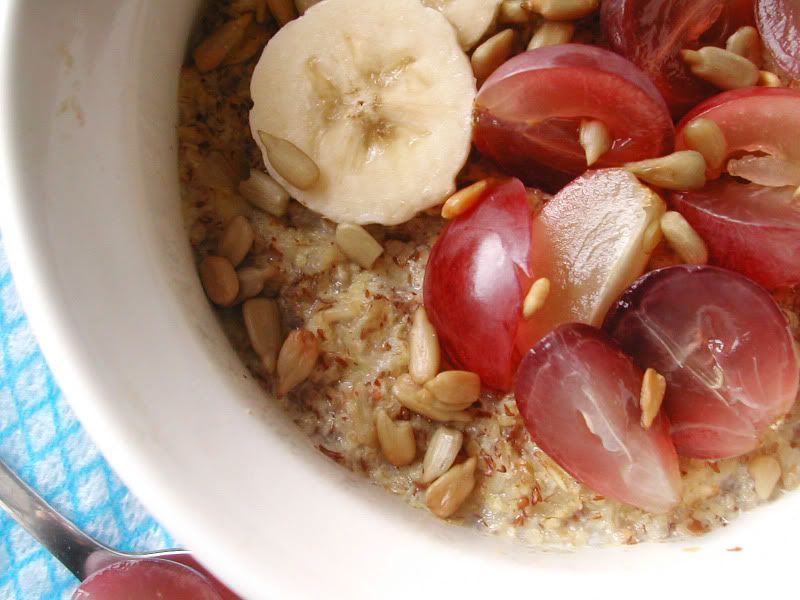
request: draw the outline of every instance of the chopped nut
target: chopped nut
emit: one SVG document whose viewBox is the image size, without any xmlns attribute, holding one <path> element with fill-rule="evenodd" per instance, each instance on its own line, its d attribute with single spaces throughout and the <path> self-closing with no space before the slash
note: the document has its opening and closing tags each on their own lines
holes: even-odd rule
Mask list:
<svg viewBox="0 0 800 600">
<path fill-rule="evenodd" d="M 279 396 L 284 396 L 295 387 L 307 379 L 313 370 L 319 354 L 319 343 L 315 335 L 308 331 L 300 329 L 291 331 L 282 346 L 277 360 L 277 374 L 278 380 L 277 391 Z"/>
<path fill-rule="evenodd" d="M 766 500 L 771 497 L 780 478 L 782 473 L 781 467 L 778 461 L 773 456 L 762 455 L 753 458 L 748 465 L 748 469 L 754 481 L 756 493 L 761 500 Z"/>
<path fill-rule="evenodd" d="M 442 207 L 441 216 L 446 219 L 453 219 L 468 211 L 480 201 L 493 179 L 484 179 L 458 191 L 448 198 Z"/>
<path fill-rule="evenodd" d="M 484 81 L 503 63 L 512 55 L 515 38 L 515 32 L 511 29 L 506 29 L 494 35 L 477 47 L 473 53 L 471 59 L 472 68 L 476 78 L 480 84 Z"/>
<path fill-rule="evenodd" d="M 427 489 L 425 501 L 428 508 L 436 515 L 442 518 L 448 518 L 455 514 L 471 493 L 475 485 L 475 470 L 478 462 L 474 457 L 461 464 L 454 466 L 446 473 L 440 477 Z"/>
<path fill-rule="evenodd" d="M 533 35 L 527 47 L 527 50 L 533 50 L 543 47 L 568 43 L 571 41 L 575 33 L 575 25 L 567 21 L 544 21 Z"/>
<path fill-rule="evenodd" d="M 438 402 L 451 410 L 463 410 L 472 405 L 479 398 L 481 385 L 479 376 L 473 372 L 452 370 L 443 372 L 424 384 L 424 388 L 430 392 Z"/>
<path fill-rule="evenodd" d="M 551 283 L 549 279 L 545 277 L 536 280 L 532 285 L 524 300 L 523 307 L 523 318 L 529 319 L 544 306 L 551 289 Z"/>
<path fill-rule="evenodd" d="M 342 223 L 337 226 L 335 236 L 337 244 L 345 255 L 365 269 L 371 268 L 375 261 L 383 252 L 383 248 L 379 242 L 362 227 L 358 225 Z"/>
<path fill-rule="evenodd" d="M 722 168 L 728 153 L 728 145 L 723 132 L 714 120 L 703 118 L 695 118 L 684 129 L 683 134 L 687 147 L 698 152 L 703 156 L 708 167 L 714 170 L 718 170 Z"/>
<path fill-rule="evenodd" d="M 430 483 L 448 471 L 453 464 L 463 444 L 463 432 L 443 427 L 439 427 L 434 433 L 427 448 L 423 463 L 422 483 Z"/>
<path fill-rule="evenodd" d="M 434 378 L 439 371 L 441 355 L 437 334 L 427 315 L 425 308 L 421 306 L 415 312 L 409 336 L 409 370 L 412 380 L 421 385 Z"/>
<path fill-rule="evenodd" d="M 265 149 L 269 162 L 276 172 L 291 185 L 302 190 L 307 190 L 313 187 L 319 179 L 320 175 L 319 169 L 315 162 L 304 152 L 293 143 L 285 139 L 275 136 L 263 131 L 258 131 L 259 137 Z"/>
<path fill-rule="evenodd" d="M 416 442 L 413 428 L 408 421 L 394 422 L 383 409 L 377 409 L 376 414 L 376 431 L 381 450 L 388 461 L 395 466 L 403 466 L 411 464 L 414 460 L 416 453 Z"/>
<path fill-rule="evenodd" d="M 668 211 L 661 218 L 660 225 L 664 236 L 683 261 L 689 264 L 708 264 L 708 251 L 703 240 L 680 213 L 673 211 Z"/>
<path fill-rule="evenodd" d="M 666 379 L 654 369 L 649 368 L 645 371 L 640 394 L 641 420 L 641 424 L 645 429 L 649 429 L 660 410 L 666 390 Z"/>
<path fill-rule="evenodd" d="M 729 90 L 753 86 L 757 83 L 759 75 L 758 68 L 746 58 L 720 48 L 709 46 L 696 51 L 692 50 L 681 50 L 682 60 L 687 64 L 694 75 L 709 82 L 722 89 Z"/>
<path fill-rule="evenodd" d="M 680 191 L 700 189 L 706 185 L 706 164 L 702 154 L 692 150 L 687 150 L 673 153 L 663 157 L 625 164 L 624 168 L 644 182 L 666 189 Z"/>
</svg>

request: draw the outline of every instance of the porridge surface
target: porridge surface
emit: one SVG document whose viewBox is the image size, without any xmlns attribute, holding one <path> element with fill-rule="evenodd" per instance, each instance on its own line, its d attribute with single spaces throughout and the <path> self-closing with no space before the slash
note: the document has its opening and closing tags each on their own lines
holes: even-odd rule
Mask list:
<svg viewBox="0 0 800 600">
<path fill-rule="evenodd" d="M 422 300 L 422 284 L 428 254 L 444 222 L 437 216 L 422 215 L 400 226 L 367 228 L 385 249 L 371 270 L 364 270 L 344 256 L 334 240 L 335 226 L 292 200 L 286 215 L 280 219 L 252 207 L 238 192 L 239 182 L 248 178 L 250 168 L 264 170 L 261 155 L 252 139 L 248 123 L 250 78 L 258 56 L 257 52 L 246 61 L 201 73 L 189 62 L 180 73 L 179 166 L 185 224 L 198 263 L 215 248 L 224 226 L 237 215 L 248 217 L 256 230 L 256 244 L 242 265 L 277 269 L 261 295 L 278 299 L 284 331 L 303 327 L 318 338 L 321 354 L 312 375 L 285 398 L 274 400 L 274 383 L 251 348 L 239 307 L 217 309 L 220 321 L 234 348 L 265 390 L 264 402 L 281 402 L 292 419 L 325 455 L 404 499 L 414 507 L 424 507 L 425 484 L 421 483 L 422 461 L 428 442 L 439 425 L 402 407 L 391 391 L 395 379 L 409 371 L 408 337 L 412 316 Z M 467 410 L 473 421 L 448 425 L 464 432 L 464 445 L 456 462 L 477 457 L 477 487 L 452 520 L 501 535 L 517 537 L 527 543 L 563 546 L 616 543 L 628 544 L 699 534 L 727 524 L 742 511 L 760 504 L 748 466 L 752 456 L 716 461 L 680 459 L 684 486 L 682 504 L 669 515 L 655 515 L 605 498 L 575 481 L 531 442 L 512 397 L 483 392 L 478 403 Z M 800 409 L 796 409 L 768 432 L 757 455 L 775 456 L 781 467 L 780 490 L 798 487 Z M 410 467 L 393 467 L 382 455 L 375 432 L 375 412 L 382 407 L 391 418 L 412 423 L 416 439 L 418 457 Z M 200 37 L 237 13 L 236 3 L 215 2 L 204 17 Z M 798 334 L 797 298 L 788 292 L 777 296 Z M 649 265 L 653 268 L 676 262 L 668 249 L 661 246 Z M 473 160 L 461 175 L 464 182 L 477 179 L 484 168 Z M 274 24 L 262 25 L 261 46 L 274 31 Z"/>
</svg>

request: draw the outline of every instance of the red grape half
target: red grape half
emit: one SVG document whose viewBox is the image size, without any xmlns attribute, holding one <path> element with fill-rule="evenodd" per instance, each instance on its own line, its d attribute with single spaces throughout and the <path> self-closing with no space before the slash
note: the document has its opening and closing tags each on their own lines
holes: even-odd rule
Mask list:
<svg viewBox="0 0 800 600">
<path fill-rule="evenodd" d="M 601 494 L 655 513 L 668 512 L 680 502 L 681 481 L 676 452 L 670 437 L 668 420 L 660 414 L 648 429 L 642 428 L 639 398 L 643 373 L 625 353 L 601 331 L 588 325 L 568 324 L 559 327 L 542 339 L 525 357 L 520 366 L 515 385 L 516 401 L 532 439 L 554 460 L 577 479 Z"/>
<path fill-rule="evenodd" d="M 671 422 L 671 435 L 679 454 L 698 458 L 717 459 L 741 455 L 756 448 L 765 429 L 789 410 L 795 401 L 798 390 L 798 363 L 792 336 L 783 313 L 766 290 L 741 275 L 717 267 L 680 265 L 651 272 L 639 279 L 621 298 L 606 320 L 604 328 L 642 368 L 653 367 L 667 379 L 667 390 L 663 406 Z"/>
</svg>

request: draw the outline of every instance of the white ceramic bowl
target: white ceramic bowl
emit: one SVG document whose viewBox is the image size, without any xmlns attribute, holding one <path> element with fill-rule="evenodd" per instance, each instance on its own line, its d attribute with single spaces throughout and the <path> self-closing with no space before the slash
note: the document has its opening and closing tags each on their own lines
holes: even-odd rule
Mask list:
<svg viewBox="0 0 800 600">
<path fill-rule="evenodd" d="M 618 598 L 715 595 L 737 597 L 779 590 L 792 573 L 800 524 L 798 492 L 711 535 L 678 543 L 563 553 L 541 553 L 440 522 L 356 478 L 320 455 L 264 396 L 234 355 L 207 305 L 193 268 L 179 212 L 175 133 L 178 72 L 199 0 L 19 0 L 3 2 L 0 127 L 3 188 L 0 221 L 19 291 L 49 363 L 80 418 L 116 470 L 155 515 L 223 579 L 248 598 L 546 597 L 556 595 Z"/>
</svg>

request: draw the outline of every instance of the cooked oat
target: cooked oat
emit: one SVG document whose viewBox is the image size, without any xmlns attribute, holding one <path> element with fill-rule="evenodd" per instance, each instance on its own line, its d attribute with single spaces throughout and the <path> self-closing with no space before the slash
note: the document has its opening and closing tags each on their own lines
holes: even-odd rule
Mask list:
<svg viewBox="0 0 800 600">
<path fill-rule="evenodd" d="M 292 201 L 281 218 L 254 208 L 239 192 L 239 184 L 264 166 L 248 125 L 249 83 L 255 60 L 251 61 L 202 73 L 193 64 L 182 68 L 180 86 L 179 168 L 185 219 L 198 265 L 215 250 L 224 225 L 238 215 L 249 217 L 256 231 L 254 246 L 240 268 L 273 266 L 277 274 L 266 282 L 262 295 L 276 300 L 285 329 L 303 328 L 315 334 L 320 356 L 307 379 L 282 398 L 274 398 L 274 382 L 251 347 L 239 307 L 217 311 L 230 341 L 265 392 L 264 402 L 281 402 L 291 418 L 322 452 L 419 508 L 426 507 L 422 456 L 406 467 L 394 467 L 383 458 L 375 430 L 375 412 L 381 408 L 394 420 L 407 420 L 415 430 L 418 446 L 426 449 L 440 426 L 398 399 L 397 388 L 411 389 L 413 399 L 421 390 L 409 377 L 409 332 L 414 313 L 421 304 L 423 275 L 430 249 L 444 221 L 426 214 L 398 227 L 367 228 L 386 249 L 370 270 L 363 270 L 345 257 L 335 244 L 335 226 Z M 607 499 L 575 481 L 530 441 L 512 396 L 483 392 L 476 404 L 448 421 L 448 428 L 462 433 L 465 455 L 475 459 L 477 478 L 474 489 L 457 513 L 463 524 L 530 544 L 563 547 L 641 542 L 693 536 L 730 523 L 739 513 L 762 503 L 748 468 L 751 456 L 719 461 L 681 459 L 684 492 L 681 504 L 670 514 L 656 515 Z M 771 456 L 780 466 L 779 490 L 795 489 L 800 482 L 800 408 L 795 407 L 785 420 L 768 431 L 756 456 Z M 225 2 L 215 2 L 204 18 L 199 40 L 228 20 Z M 477 161 L 466 166 L 459 187 L 496 174 L 485 165 Z M 650 269 L 680 262 L 668 244 L 661 243 L 649 264 Z M 800 296 L 785 290 L 775 297 L 797 324 Z M 537 207 L 548 199 L 546 194 L 531 193 Z"/>
</svg>

